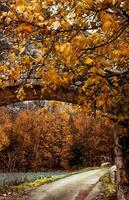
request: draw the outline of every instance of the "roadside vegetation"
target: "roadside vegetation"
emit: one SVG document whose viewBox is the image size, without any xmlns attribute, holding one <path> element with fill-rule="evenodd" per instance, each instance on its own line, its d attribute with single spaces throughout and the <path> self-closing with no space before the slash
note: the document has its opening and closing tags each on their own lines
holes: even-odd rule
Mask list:
<svg viewBox="0 0 129 200">
<path fill-rule="evenodd" d="M 94 200 L 117 200 L 116 189 L 116 185 L 113 183 L 112 182 L 110 176 L 110 174 L 108 173 L 102 177 L 100 181 L 101 181 L 101 183 L 100 192 Z"/>
<path fill-rule="evenodd" d="M 51 182 L 57 180 L 62 177 L 61 175 L 59 176 L 46 177 L 38 179 L 31 181 L 28 182 L 28 181 L 21 183 L 19 181 L 19 184 L 15 183 L 10 185 L 7 184 L 7 185 L 0 186 L 0 196 L 7 196 L 11 195 L 12 196 L 16 195 L 20 193 L 28 190 L 39 186 L 43 184 Z"/>
</svg>

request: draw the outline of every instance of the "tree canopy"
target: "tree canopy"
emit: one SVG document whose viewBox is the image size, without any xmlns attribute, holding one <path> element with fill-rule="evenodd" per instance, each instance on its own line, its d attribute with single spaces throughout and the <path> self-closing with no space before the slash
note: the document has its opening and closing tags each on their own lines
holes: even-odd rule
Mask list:
<svg viewBox="0 0 129 200">
<path fill-rule="evenodd" d="M 129 31 L 129 4 L 128 0 L 95 0 L 68 1 L 60 0 L 62 1 L 48 0 L 44 1 L 40 0 L 14 0 L 5 1 L 0 4 L 0 30 L 1 28 L 0 52 L 1 58 L 0 63 L 0 84 L 2 89 L 12 85 L 16 87 L 13 94 L 17 98 L 21 100 L 28 99 L 31 94 L 26 92 L 29 90 L 40 98 L 46 94 L 46 98 L 50 96 L 54 93 L 53 98 L 57 96 L 57 91 L 63 94 L 59 99 L 65 101 L 65 93 L 71 90 L 72 96 L 73 103 L 77 97 L 77 103 L 86 102 L 87 109 L 100 110 L 104 113 L 108 113 L 114 118 L 120 121 L 127 121 L 129 108 L 128 104 L 129 92 L 129 86 L 128 82 L 129 74 L 129 61 L 128 57 L 129 53 L 128 37 Z M 37 91 L 35 84 L 40 86 L 40 95 Z M 70 93 L 68 97 L 70 98 Z M 66 101 L 68 101 L 67 96 Z"/>
</svg>

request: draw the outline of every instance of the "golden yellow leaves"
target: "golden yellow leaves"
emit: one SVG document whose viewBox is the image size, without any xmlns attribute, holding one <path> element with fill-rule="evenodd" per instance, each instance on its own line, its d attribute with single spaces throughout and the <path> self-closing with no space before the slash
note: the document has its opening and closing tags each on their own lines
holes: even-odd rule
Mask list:
<svg viewBox="0 0 129 200">
<path fill-rule="evenodd" d="M 25 6 L 23 4 L 22 6 L 18 6 L 17 9 L 17 10 L 19 13 L 23 13 L 25 10 Z"/>
<path fill-rule="evenodd" d="M 25 0 L 16 0 L 16 5 L 19 6 L 24 5 L 25 4 Z"/>
<path fill-rule="evenodd" d="M 70 28 L 70 24 L 69 23 L 65 21 L 61 21 L 60 24 L 61 24 L 61 28 L 64 30 L 68 30 Z"/>
<path fill-rule="evenodd" d="M 116 51 L 120 51 L 116 54 L 114 55 L 118 55 L 122 57 L 125 56 L 123 57 L 127 56 L 128 58 L 129 54 L 129 44 L 128 43 L 123 41 L 122 43 L 122 41 L 118 43 L 118 47 L 116 48 L 119 48 L 115 51 L 114 49 L 115 53 Z"/>
<path fill-rule="evenodd" d="M 6 133 L 7 132 L 3 132 L 5 131 L 0 129 L 0 151 L 10 143 L 8 142 L 10 142 L 8 137 Z"/>
<path fill-rule="evenodd" d="M 14 62 L 15 61 L 17 57 L 16 57 L 15 53 L 11 53 L 9 56 L 9 60 L 12 62 Z"/>
<path fill-rule="evenodd" d="M 58 54 L 61 58 L 61 59 L 65 64 L 70 65 L 73 51 L 72 52 L 72 47 L 70 43 L 66 42 L 68 43 L 58 44 L 56 44 L 55 48 Z"/>
<path fill-rule="evenodd" d="M 102 29 L 105 33 L 106 32 L 112 31 L 117 28 L 117 23 L 113 17 L 112 15 L 108 14 L 107 14 L 104 12 L 103 11 L 100 15 L 100 19 L 102 23 Z"/>
<path fill-rule="evenodd" d="M 41 26 L 43 25 L 44 17 L 44 13 L 42 11 L 41 2 L 37 0 L 28 1 L 24 0 L 17 0 L 16 5 L 16 10 L 23 19 L 24 17 L 24 21 L 27 21 L 31 23 L 33 22 L 35 23 L 39 23 L 37 24 Z"/>
<path fill-rule="evenodd" d="M 110 54 L 112 61 L 117 62 L 119 57 L 121 53 L 121 49 L 117 49 L 119 50 L 115 49 L 111 51 Z"/>
<path fill-rule="evenodd" d="M 58 43 L 55 47 L 56 50 L 61 52 L 69 50 L 68 51 L 72 48 L 71 47 L 70 43 L 65 43 L 63 44 L 59 44 L 58 46 Z"/>
<path fill-rule="evenodd" d="M 128 57 L 129 53 L 129 46 L 127 42 L 123 42 L 119 40 L 119 42 L 117 43 L 115 48 L 110 48 L 111 50 L 109 51 L 110 59 L 112 62 L 117 62 L 121 60 L 121 62 L 126 63 L 127 63 L 128 59 L 125 59 Z"/>
<path fill-rule="evenodd" d="M 7 65 L 1 65 L 0 68 L 0 88 L 3 88 L 3 90 L 6 86 L 5 81 L 7 77 L 6 73 L 7 73 L 9 69 Z"/>
<path fill-rule="evenodd" d="M 28 8 L 33 9 L 33 11 L 35 11 L 37 13 L 41 12 L 41 9 L 40 2 L 36 1 L 38 0 L 29 1 L 29 2 L 25 0 L 16 0 L 16 8 L 19 13 L 21 13 L 28 10 Z"/>
<path fill-rule="evenodd" d="M 96 104 L 97 108 L 103 110 L 105 112 L 107 112 L 108 109 L 111 108 L 112 104 L 112 100 L 109 95 L 107 91 L 107 93 L 105 93 L 104 92 L 100 94 L 97 98 Z"/>
<path fill-rule="evenodd" d="M 101 67 L 97 66 L 93 66 L 90 70 L 90 72 L 92 72 L 94 74 L 100 75 L 104 75 L 104 71 Z"/>
<path fill-rule="evenodd" d="M 94 1 L 92 0 L 80 0 L 82 1 L 78 1 L 77 6 L 77 8 L 81 7 L 79 8 L 83 9 L 83 11 L 89 8 L 90 10 L 92 8 Z"/>
<path fill-rule="evenodd" d="M 74 39 L 70 42 L 62 43 L 57 43 L 55 46 L 56 51 L 59 58 L 60 58 L 61 62 L 67 66 L 74 67 L 78 65 L 79 64 L 79 60 L 78 58 L 80 51 L 84 48 L 85 48 L 86 44 L 88 47 L 87 38 L 82 34 L 79 35 L 73 38 Z M 87 57 L 85 61 L 85 64 L 92 64 L 93 61 L 88 57 Z"/>
<path fill-rule="evenodd" d="M 14 68 L 13 69 L 12 68 L 10 72 L 10 76 L 15 82 L 17 80 L 20 74 L 20 72 L 18 68 Z"/>
<path fill-rule="evenodd" d="M 9 69 L 9 74 L 11 81 L 17 81 L 19 79 L 20 75 L 25 73 L 30 67 L 31 65 L 31 61 L 29 56 L 28 55 L 24 55 L 23 57 L 22 55 L 21 61 L 20 59 L 18 63 L 13 65 L 14 66 Z M 11 57 L 11 62 L 16 61 L 14 60 L 16 56 L 14 55 L 16 54 L 12 54 L 10 55 Z"/>
<path fill-rule="evenodd" d="M 3 88 L 3 82 L 0 78 L 0 88 Z"/>
<path fill-rule="evenodd" d="M 19 25 L 15 30 L 17 34 L 23 31 L 27 31 L 28 33 L 32 33 L 33 31 L 33 30 L 32 26 L 26 25 L 28 24 L 22 23 L 24 24 Z"/>
<path fill-rule="evenodd" d="M 1 66 L 0 67 L 0 73 L 1 73 L 8 70 L 8 66 L 7 65 L 3 65 Z"/>
<path fill-rule="evenodd" d="M 16 92 L 17 95 L 17 99 L 20 99 L 18 100 L 23 101 L 26 95 L 26 94 L 23 87 L 22 87 L 18 88 L 18 90 Z"/>
<path fill-rule="evenodd" d="M 108 18 L 107 21 L 106 19 L 102 26 L 103 31 L 106 32 L 110 29 L 112 23 L 111 22 Z"/>
<path fill-rule="evenodd" d="M 92 4 L 93 6 L 94 1 L 92 0 L 82 0 L 82 3 L 86 5 L 87 5 L 87 7 L 91 8 Z"/>
<path fill-rule="evenodd" d="M 78 34 L 80 35 L 75 36 L 72 41 L 72 45 L 74 49 L 78 49 L 80 51 L 83 47 L 84 49 L 86 44 L 87 46 L 87 38 L 82 34 Z"/>
<path fill-rule="evenodd" d="M 96 1 L 96 5 L 100 11 L 102 8 L 102 11 L 105 7 L 105 9 L 108 8 L 113 5 L 118 1 L 116 0 L 96 0 L 95 3 Z"/>
<path fill-rule="evenodd" d="M 54 2 L 54 0 L 47 0 L 45 1 L 47 5 L 52 5 Z"/>
<path fill-rule="evenodd" d="M 11 128 L 11 126 L 10 117 L 5 114 L 5 110 L 3 109 L 1 109 L 0 114 L 0 151 L 6 147 L 7 147 L 10 142 L 10 139 L 8 134 Z"/>
<path fill-rule="evenodd" d="M 116 0 L 108 0 L 109 4 L 115 5 L 114 4 L 118 1 Z"/>
<path fill-rule="evenodd" d="M 91 67 L 89 71 L 90 75 L 90 77 L 86 80 L 82 89 L 85 91 L 86 95 L 89 100 L 90 101 L 94 101 L 96 105 L 96 109 L 99 109 L 104 111 L 105 113 L 112 105 L 112 99 L 110 97 L 110 87 L 107 81 L 104 77 L 105 73 L 101 65 L 97 65 L 92 67 Z M 91 105 L 94 102 L 90 102 Z"/>
<path fill-rule="evenodd" d="M 2 24 L 0 24 L 0 29 L 1 31 L 4 27 L 4 25 Z"/>
<path fill-rule="evenodd" d="M 67 112 L 63 111 L 61 112 L 60 113 L 61 117 L 66 121 L 68 121 L 70 117 Z"/>
<path fill-rule="evenodd" d="M 25 11 L 26 10 L 25 5 L 25 1 L 23 0 L 16 0 L 16 4 L 17 8 L 16 6 L 18 12 L 21 13 Z"/>
<path fill-rule="evenodd" d="M 39 2 L 35 3 L 33 9 L 36 13 L 40 13 L 41 11 L 41 7 L 39 3 L 37 3 Z"/>
<path fill-rule="evenodd" d="M 99 82 L 98 76 L 92 76 L 87 80 L 86 80 L 82 89 L 86 92 L 88 87 L 92 86 L 93 85 L 97 85 Z"/>
<path fill-rule="evenodd" d="M 27 69 L 29 69 L 30 65 L 31 67 L 32 62 L 31 58 L 27 55 L 24 55 L 21 60 L 21 64 L 20 62 L 18 68 L 20 69 L 20 65 L 23 65 L 21 67 L 23 70 L 23 71 Z"/>
<path fill-rule="evenodd" d="M 122 42 L 119 47 L 120 48 L 123 50 L 121 52 L 123 56 L 126 55 L 124 56 L 129 56 L 129 44 L 125 42 L 125 43 L 122 44 Z"/>
<path fill-rule="evenodd" d="M 88 59 L 87 57 L 85 61 L 83 62 L 88 65 L 92 65 L 93 61 L 89 56 Z"/>
<path fill-rule="evenodd" d="M 72 77 L 66 73 L 60 74 L 58 70 L 53 67 L 49 67 L 48 71 L 46 72 L 42 72 L 40 73 L 41 81 L 41 85 L 43 86 L 42 90 L 43 94 L 45 90 L 52 92 L 51 91 L 51 90 L 55 90 L 59 87 L 64 86 L 70 85 L 69 84 L 71 81 Z"/>
</svg>

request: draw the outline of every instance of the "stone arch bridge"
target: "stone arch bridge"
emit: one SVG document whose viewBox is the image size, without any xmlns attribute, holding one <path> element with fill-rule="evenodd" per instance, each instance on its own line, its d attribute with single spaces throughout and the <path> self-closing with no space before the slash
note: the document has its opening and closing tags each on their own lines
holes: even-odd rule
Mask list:
<svg viewBox="0 0 129 200">
<path fill-rule="evenodd" d="M 32 87 L 29 87 L 23 86 L 24 87 L 25 95 L 24 100 L 49 100 L 62 101 L 64 102 L 77 104 L 78 103 L 79 95 L 80 95 L 79 90 L 82 84 L 82 82 L 81 81 L 77 81 L 74 85 L 69 85 L 67 88 L 61 87 L 55 90 L 50 90 L 52 91 L 46 90 L 43 92 L 42 88 L 43 88 L 40 83 L 40 81 L 33 81 Z M 0 106 L 5 106 L 9 104 L 18 102 L 20 101 L 17 96 L 17 91 L 20 86 L 22 86 L 22 84 L 23 83 L 18 83 L 16 84 L 9 84 L 4 88 L 0 88 Z M 32 82 L 30 79 L 28 82 Z"/>
<path fill-rule="evenodd" d="M 66 87 L 59 87 L 55 90 L 50 90 L 52 91 L 46 90 L 43 92 L 42 88 L 43 88 L 40 83 L 40 79 L 25 79 L 26 83 L 32 83 L 32 87 L 28 87 L 24 86 L 24 79 L 17 81 L 15 84 L 10 82 L 7 83 L 5 88 L 1 88 L 0 86 L 0 106 L 5 106 L 9 104 L 18 102 L 20 101 L 17 97 L 17 91 L 19 87 L 23 85 L 24 89 L 26 96 L 25 94 L 24 100 L 50 100 L 61 101 L 75 104 L 80 103 L 79 98 L 80 100 L 80 96 L 84 96 L 84 94 L 81 88 L 87 78 L 86 77 L 81 78 L 80 76 L 80 79 L 75 80 L 75 82 L 70 85 Z M 105 71 L 105 73 L 103 76 L 104 78 L 109 79 L 115 76 L 120 79 L 121 79 L 122 76 L 122 81 L 125 77 L 128 81 L 129 68 L 119 72 L 113 71 Z"/>
</svg>

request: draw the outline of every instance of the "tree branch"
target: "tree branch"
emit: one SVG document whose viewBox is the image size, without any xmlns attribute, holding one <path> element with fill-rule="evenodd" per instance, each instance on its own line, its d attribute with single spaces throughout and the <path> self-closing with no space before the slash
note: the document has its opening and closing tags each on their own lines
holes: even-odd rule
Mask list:
<svg viewBox="0 0 129 200">
<path fill-rule="evenodd" d="M 91 47 L 80 50 L 84 52 L 79 56 L 79 58 L 83 56 L 85 52 L 90 50 L 94 50 L 98 48 L 100 48 L 104 46 L 108 45 L 113 42 L 121 36 L 127 27 L 127 25 L 126 23 L 124 27 L 123 25 L 123 28 L 119 30 L 112 35 L 108 41 L 101 44 L 94 46 L 96 47 Z M 117 35 L 114 37 L 112 36 Z"/>
</svg>

